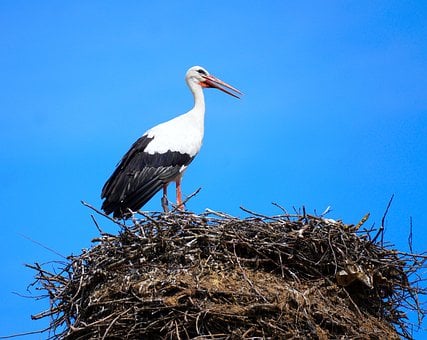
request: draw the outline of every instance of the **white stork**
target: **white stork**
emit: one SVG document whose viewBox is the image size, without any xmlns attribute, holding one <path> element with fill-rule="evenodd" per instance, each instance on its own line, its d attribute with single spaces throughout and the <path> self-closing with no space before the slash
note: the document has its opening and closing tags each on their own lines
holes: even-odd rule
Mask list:
<svg viewBox="0 0 427 340">
<path fill-rule="evenodd" d="M 181 186 L 181 181 L 184 171 L 198 153 L 201 147 L 204 133 L 204 122 L 205 106 L 203 88 L 216 88 L 238 99 L 242 93 L 232 86 L 209 74 L 207 70 L 199 66 L 193 66 L 187 71 L 185 79 L 194 97 L 194 107 L 188 112 L 168 121 L 155 126 L 147 131 L 133 144 L 128 152 L 123 157 L 113 173 L 103 187 L 101 197 L 104 201 L 102 207 L 106 214 L 112 213 L 115 218 L 124 218 L 129 217 L 130 213 L 139 209 L 149 201 L 159 190 L 163 189 L 163 195 L 161 201 L 164 212 L 168 211 L 167 187 L 170 182 L 176 182 L 176 200 L 178 208 L 183 209 Z"/>
</svg>

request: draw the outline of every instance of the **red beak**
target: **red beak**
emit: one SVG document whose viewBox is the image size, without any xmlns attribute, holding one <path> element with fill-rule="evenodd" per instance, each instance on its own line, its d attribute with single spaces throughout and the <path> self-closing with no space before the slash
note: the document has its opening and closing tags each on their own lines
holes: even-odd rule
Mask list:
<svg viewBox="0 0 427 340">
<path fill-rule="evenodd" d="M 240 96 L 244 94 L 237 89 L 230 85 L 215 77 L 211 75 L 203 76 L 205 80 L 199 84 L 204 87 L 209 88 L 216 88 L 232 96 L 240 99 Z"/>
</svg>

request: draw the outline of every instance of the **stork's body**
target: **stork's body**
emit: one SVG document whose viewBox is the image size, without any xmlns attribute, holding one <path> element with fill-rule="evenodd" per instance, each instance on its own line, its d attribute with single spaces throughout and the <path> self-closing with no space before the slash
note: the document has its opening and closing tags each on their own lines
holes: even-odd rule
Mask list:
<svg viewBox="0 0 427 340">
<path fill-rule="evenodd" d="M 204 132 L 204 123 L 205 105 L 203 91 L 203 87 L 215 87 L 233 96 L 238 97 L 239 91 L 209 74 L 206 70 L 198 66 L 194 66 L 187 71 L 186 81 L 194 97 L 194 106 L 192 110 L 173 119 L 158 125 L 150 129 L 132 145 L 130 149 L 124 156 L 111 176 L 105 184 L 100 197 L 105 199 L 101 208 L 108 214 L 113 213 L 113 217 L 127 217 L 131 211 L 136 211 L 149 201 L 157 192 L 163 188 L 162 206 L 165 212 L 168 208 L 167 187 L 170 182 L 176 182 L 176 198 L 178 207 L 182 208 L 181 180 L 184 172 L 201 148 Z"/>
</svg>

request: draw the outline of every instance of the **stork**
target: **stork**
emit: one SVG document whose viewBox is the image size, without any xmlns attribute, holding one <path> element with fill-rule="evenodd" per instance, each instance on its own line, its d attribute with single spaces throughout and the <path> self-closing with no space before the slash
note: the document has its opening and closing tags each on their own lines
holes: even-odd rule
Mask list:
<svg viewBox="0 0 427 340">
<path fill-rule="evenodd" d="M 242 93 L 232 86 L 209 74 L 207 70 L 199 66 L 193 66 L 187 71 L 185 79 L 194 97 L 194 107 L 189 111 L 170 120 L 155 126 L 144 133 L 131 147 L 121 160 L 103 187 L 101 197 L 103 201 L 102 208 L 107 215 L 113 213 L 114 218 L 128 218 L 132 212 L 138 210 L 143 206 L 159 191 L 163 188 L 163 195 L 161 201 L 163 211 L 168 212 L 167 186 L 171 181 L 176 183 L 176 204 L 179 209 L 183 209 L 181 186 L 181 181 L 185 170 L 198 153 L 201 147 L 204 134 L 204 123 L 205 105 L 203 88 L 216 88 L 238 99 Z"/>
</svg>

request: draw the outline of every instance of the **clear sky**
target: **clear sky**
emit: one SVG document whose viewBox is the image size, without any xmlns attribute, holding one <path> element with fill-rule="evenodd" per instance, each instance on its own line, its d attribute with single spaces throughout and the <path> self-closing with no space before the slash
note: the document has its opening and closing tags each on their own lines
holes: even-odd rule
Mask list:
<svg viewBox="0 0 427 340">
<path fill-rule="evenodd" d="M 368 211 L 372 215 L 367 225 L 379 225 L 391 194 L 395 197 L 386 220 L 386 240 L 402 250 L 408 250 L 409 220 L 413 218 L 414 250 L 427 250 L 427 1 L 126 1 L 73 1 L 68 2 L 3 0 L 0 4 L 0 206 L 1 215 L 0 335 L 45 328 L 48 323 L 31 321 L 29 317 L 47 307 L 47 302 L 22 298 L 14 293 L 25 294 L 34 274 L 22 264 L 62 259 L 26 238 L 30 238 L 64 255 L 79 254 L 97 234 L 88 209 L 81 205 L 81 199 L 100 208 L 100 191 L 119 159 L 145 130 L 191 108 L 192 98 L 184 82 L 185 70 L 194 65 L 204 66 L 213 74 L 243 91 L 245 95 L 240 101 L 215 90 L 205 90 L 207 107 L 204 146 L 184 177 L 183 190 L 187 196 L 202 186 L 201 192 L 186 207 L 197 213 L 209 208 L 244 217 L 239 205 L 266 214 L 281 213 L 271 202 L 276 202 L 290 210 L 304 205 L 309 212 L 320 212 L 331 205 L 329 217 L 356 224 Z M 144 209 L 160 211 L 160 199 L 157 195 Z M 106 231 L 115 232 L 117 228 L 98 216 L 98 221 Z"/>
</svg>

